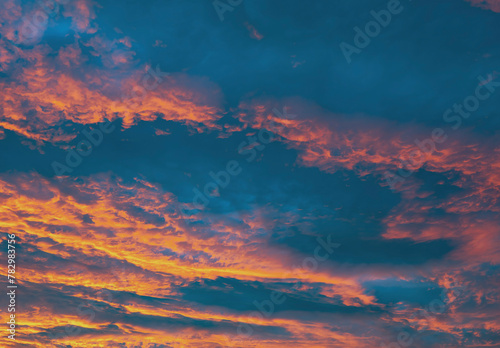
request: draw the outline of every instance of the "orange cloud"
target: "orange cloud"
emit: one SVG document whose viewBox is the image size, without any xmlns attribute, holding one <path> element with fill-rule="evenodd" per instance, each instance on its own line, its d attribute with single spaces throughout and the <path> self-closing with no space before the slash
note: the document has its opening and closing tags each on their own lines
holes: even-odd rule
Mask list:
<svg viewBox="0 0 500 348">
<path fill-rule="evenodd" d="M 215 122 L 221 117 L 219 106 L 221 97 L 218 88 L 202 78 L 190 78 L 183 74 L 170 75 L 161 67 L 141 63 L 136 59 L 132 39 L 123 36 L 110 39 L 96 31 L 94 2 L 81 0 L 56 7 L 38 8 L 36 4 L 31 5 L 11 0 L 1 18 L 2 22 L 0 29 L 0 66 L 9 77 L 1 80 L 2 91 L 0 117 L 0 126 L 39 143 L 65 141 L 74 137 L 62 127 L 69 122 L 79 124 L 89 124 L 121 119 L 124 127 L 129 127 L 140 121 L 151 121 L 159 118 L 184 123 L 200 131 L 207 128 L 220 128 Z M 49 15 L 58 10 L 63 16 L 72 18 L 73 29 L 80 33 L 87 33 L 86 37 L 64 46 L 54 53 L 50 46 L 40 43 L 40 38 L 54 19 Z M 50 18 L 36 27 L 36 41 L 30 40 L 31 46 L 24 46 L 16 34 L 24 23 L 34 16 L 38 18 L 42 15 Z M 86 65 L 90 57 L 82 54 L 82 48 L 92 56 L 99 58 L 104 68 Z"/>
<path fill-rule="evenodd" d="M 179 212 L 179 205 L 171 194 L 163 191 L 157 186 L 140 179 L 128 182 L 114 176 L 100 175 L 89 178 L 82 185 L 71 182 L 52 182 L 36 174 L 16 174 L 0 177 L 0 230 L 15 233 L 18 244 L 25 248 L 23 259 L 26 263 L 19 275 L 19 284 L 28 289 L 43 287 L 44 295 L 37 305 L 23 311 L 19 342 L 33 343 L 33 335 L 62 326 L 71 325 L 88 330 L 87 334 L 62 338 L 61 342 L 78 346 L 97 344 L 109 346 L 126 333 L 128 342 L 144 340 L 159 343 L 195 344 L 200 341 L 221 342 L 224 338 L 221 332 L 190 328 L 189 324 L 173 333 L 162 329 L 147 329 L 137 324 L 117 323 L 116 332 L 107 332 L 113 321 L 105 317 L 118 310 L 125 316 L 141 315 L 157 317 L 163 320 L 182 321 L 211 320 L 224 327 L 225 323 L 235 323 L 233 327 L 226 329 L 226 334 L 236 333 L 236 323 L 245 322 L 253 325 L 278 326 L 289 331 L 300 340 L 311 341 L 310 332 L 315 332 L 313 341 L 326 347 L 332 336 L 342 342 L 358 342 L 361 346 L 366 345 L 364 339 L 342 334 L 333 334 L 319 324 L 304 325 L 295 319 L 266 318 L 262 319 L 251 319 L 242 314 L 216 306 L 194 307 L 178 300 L 180 285 L 200 279 L 234 278 L 247 281 L 276 282 L 301 280 L 305 288 L 319 285 L 330 298 L 338 298 L 347 306 L 372 305 L 374 300 L 352 276 L 333 276 L 328 273 L 291 271 L 282 252 L 267 245 L 266 239 L 257 238 L 253 232 L 269 225 L 268 221 L 252 218 L 253 214 L 244 215 L 243 221 L 249 223 L 238 228 L 216 220 L 211 223 L 209 231 L 195 225 L 186 225 Z M 159 304 L 149 304 L 134 300 L 123 305 L 112 292 L 128 293 L 157 300 Z M 102 311 L 95 310 L 95 316 L 91 321 L 87 315 L 78 314 L 76 307 L 81 301 L 108 308 Z M 71 297 L 58 310 L 50 301 L 50 292 L 57 292 Z M 247 341 L 258 346 L 278 347 L 282 343 L 263 340 L 257 335 Z M 49 346 L 50 342 L 43 339 L 39 346 Z M 169 305 L 160 305 L 162 300 L 168 300 Z"/>
<path fill-rule="evenodd" d="M 299 151 L 298 158 L 303 165 L 317 167 L 326 172 L 332 173 L 343 168 L 351 170 L 361 177 L 370 175 L 376 177 L 382 186 L 388 186 L 383 173 L 390 171 L 396 172 L 401 166 L 402 160 L 408 160 L 417 149 L 423 160 L 414 162 L 413 171 L 421 170 L 442 174 L 446 178 L 446 183 L 461 189 L 455 194 L 443 200 L 432 199 L 433 191 L 422 189 L 422 183 L 414 176 L 410 176 L 396 188 L 403 200 L 384 221 L 387 227 L 384 238 L 410 238 L 420 241 L 444 238 L 460 240 L 463 245 L 453 256 L 475 263 L 491 261 L 497 263 L 498 238 L 494 238 L 498 233 L 498 219 L 493 217 L 499 212 L 498 206 L 500 195 L 500 150 L 466 133 L 448 133 L 448 139 L 441 144 L 434 144 L 435 151 L 426 151 L 429 146 L 424 140 L 431 137 L 431 131 L 422 127 L 397 125 L 382 119 L 369 118 L 359 115 L 348 117 L 331 113 L 296 98 L 282 101 L 258 100 L 242 103 L 238 118 L 248 127 L 271 130 L 282 141 Z M 283 119 L 272 110 L 279 109 L 286 105 L 288 112 L 300 116 L 293 119 Z M 440 209 L 448 215 L 432 219 L 430 212 L 434 209 Z M 482 213 L 484 217 L 479 219 L 477 213 Z M 421 144 L 421 151 L 416 143 Z"/>
</svg>

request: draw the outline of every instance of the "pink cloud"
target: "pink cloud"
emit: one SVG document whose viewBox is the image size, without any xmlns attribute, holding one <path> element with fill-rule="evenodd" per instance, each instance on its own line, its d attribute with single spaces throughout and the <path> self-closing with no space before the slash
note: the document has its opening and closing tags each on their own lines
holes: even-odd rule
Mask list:
<svg viewBox="0 0 500 348">
<path fill-rule="evenodd" d="M 487 9 L 495 12 L 500 13 L 500 0 L 466 0 L 469 1 L 474 6 L 484 8 L 482 9 Z"/>
</svg>

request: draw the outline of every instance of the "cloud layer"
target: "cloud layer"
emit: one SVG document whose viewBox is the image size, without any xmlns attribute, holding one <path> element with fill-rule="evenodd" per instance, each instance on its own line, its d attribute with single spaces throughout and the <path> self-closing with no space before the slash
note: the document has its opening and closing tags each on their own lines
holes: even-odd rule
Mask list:
<svg viewBox="0 0 500 348">
<path fill-rule="evenodd" d="M 314 2 L 307 5 L 293 1 L 284 6 L 265 1 L 214 3 L 199 1 L 100 3 L 85 0 L 45 2 L 6 0 L 0 19 L 0 205 L 1 259 L 7 263 L 9 233 L 16 235 L 16 340 L 0 337 L 1 346 L 12 347 L 367 347 L 499 347 L 500 161 L 498 107 L 498 7 L 497 1 L 456 1 L 453 7 L 429 1 L 402 4 L 406 9 L 348 65 L 337 46 L 356 35 L 356 29 L 389 5 L 385 2 Z M 2 296 L 0 312 L 7 323 L 8 296 Z M 64 173 L 54 172 L 55 161 L 69 167 Z M 115 130 L 94 136 L 111 122 Z M 6 267 L 0 276 L 7 285 Z"/>
</svg>

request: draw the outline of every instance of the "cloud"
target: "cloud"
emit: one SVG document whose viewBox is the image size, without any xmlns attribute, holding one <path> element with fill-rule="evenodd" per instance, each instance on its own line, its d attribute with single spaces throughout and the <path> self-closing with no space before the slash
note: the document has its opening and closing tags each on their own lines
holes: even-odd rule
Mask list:
<svg viewBox="0 0 500 348">
<path fill-rule="evenodd" d="M 500 13 L 500 1 L 498 0 L 466 0 L 468 1 L 474 6 L 490 10 L 494 12 Z"/>
<path fill-rule="evenodd" d="M 56 8 L 37 9 L 37 4 L 10 1 L 9 13 L 3 17 L 2 35 L 0 45 L 2 70 L 7 75 L 0 83 L 2 90 L 0 117 L 0 126 L 17 133 L 41 145 L 46 142 L 69 142 L 75 135 L 71 133 L 70 125 L 93 124 L 120 118 L 124 127 L 131 127 L 139 121 L 150 121 L 160 118 L 180 122 L 200 131 L 204 129 L 221 128 L 215 123 L 221 116 L 219 106 L 221 99 L 217 86 L 205 79 L 188 76 L 181 73 L 171 74 L 158 64 L 154 66 L 137 60 L 135 49 L 130 38 L 115 32 L 109 37 L 94 24 L 95 16 L 92 3 L 81 0 L 66 4 Z M 49 16 L 43 27 L 38 28 L 37 40 L 29 46 L 19 42 L 13 34 L 19 31 L 19 23 L 30 18 L 33 11 Z M 56 26 L 59 15 L 72 18 L 72 33 L 66 33 L 73 37 L 56 50 L 44 36 L 48 25 Z M 88 35 L 82 37 L 76 33 Z"/>
<path fill-rule="evenodd" d="M 188 223 L 179 216 L 179 204 L 173 195 L 142 179 L 125 180 L 113 175 L 102 174 L 86 178 L 83 184 L 70 181 L 51 181 L 36 174 L 2 175 L 0 182 L 0 230 L 8 230 L 17 234 L 19 252 L 23 254 L 23 278 L 21 282 L 30 301 L 23 303 L 23 313 L 29 333 L 20 335 L 20 341 L 26 343 L 39 339 L 47 344 L 50 334 L 61 333 L 65 324 L 72 325 L 78 333 L 65 338 L 64 343 L 78 345 L 83 341 L 106 345 L 121 341 L 126 334 L 128 342 L 138 342 L 146 336 L 158 343 L 200 342 L 209 340 L 223 344 L 225 335 L 238 338 L 237 328 L 242 322 L 251 325 L 256 330 L 250 341 L 256 344 L 271 339 L 284 343 L 291 339 L 320 343 L 334 340 L 339 346 L 355 343 L 362 347 L 368 347 L 367 339 L 380 340 L 363 334 L 363 322 L 379 328 L 381 335 L 390 337 L 391 333 L 384 328 L 386 320 L 399 322 L 401 315 L 393 307 L 385 276 L 377 271 L 363 272 L 361 268 L 351 267 L 351 272 L 343 273 L 341 265 L 342 257 L 327 264 L 334 269 L 306 272 L 291 269 L 284 261 L 300 264 L 307 255 L 287 251 L 286 244 L 269 243 L 267 237 L 252 233 L 263 228 L 277 229 L 263 216 L 252 220 L 253 212 L 243 215 L 239 223 L 232 223 L 226 218 L 200 212 Z M 444 271 L 475 290 L 471 296 L 487 299 L 497 296 L 496 292 L 479 295 L 483 286 L 476 277 L 477 269 L 467 267 L 468 276 L 453 267 L 431 266 L 427 275 L 437 281 L 435 287 L 450 287 L 439 274 Z M 275 309 L 271 318 L 250 316 L 259 309 L 253 302 L 266 301 L 274 290 L 283 292 L 288 300 Z M 432 329 L 454 335 L 452 328 L 458 325 L 443 320 Z M 397 295 L 398 300 L 410 305 L 416 298 Z M 431 299 L 434 293 L 422 293 L 421 303 Z M 417 291 L 421 283 L 414 286 L 408 280 L 408 292 Z M 365 283 L 368 274 L 373 283 Z M 304 327 L 303 318 L 311 323 Z"/>
<path fill-rule="evenodd" d="M 414 173 L 396 187 L 401 194 L 402 201 L 386 219 L 387 230 L 384 236 L 388 238 L 411 238 L 422 241 L 444 238 L 460 239 L 463 244 L 456 255 L 467 253 L 465 257 L 470 263 L 472 255 L 480 262 L 492 257 L 496 260 L 495 251 L 498 245 L 494 236 L 497 232 L 496 224 L 500 193 L 499 151 L 492 142 L 482 142 L 477 138 L 464 132 L 459 136 L 447 130 L 449 139 L 442 144 L 428 145 L 432 130 L 420 126 L 398 125 L 385 120 L 356 115 L 350 117 L 330 113 L 312 104 L 299 99 L 283 100 L 256 100 L 242 103 L 238 118 L 249 127 L 273 131 L 278 135 L 276 139 L 297 150 L 299 162 L 304 166 L 317 167 L 326 172 L 333 173 L 343 169 L 351 170 L 360 177 L 375 177 L 381 186 L 388 187 L 386 173 L 390 171 L 396 174 L 403 160 L 408 161 L 414 151 L 423 159 L 410 168 Z M 289 112 L 300 116 L 294 119 L 284 119 L 277 117 L 273 111 L 282 105 L 288 106 Z M 441 196 L 436 193 L 445 182 L 449 190 L 454 189 L 455 193 Z M 432 181 L 423 177 L 436 172 L 435 182 L 429 188 L 424 185 Z M 480 243 L 475 237 L 479 233 L 490 243 Z M 440 227 L 444 220 L 448 222 L 446 227 Z"/>
<path fill-rule="evenodd" d="M 350 38 L 361 14 L 347 0 L 306 7 L 291 1 L 285 8 L 262 0 L 244 4 L 235 19 L 221 24 L 209 1 L 129 2 L 122 6 L 84 0 L 52 2 L 6 0 L 0 18 L 0 142 L 9 149 L 0 153 L 0 256 L 7 259 L 7 233 L 15 233 L 19 286 L 17 347 L 200 347 L 367 347 L 388 346 L 407 331 L 416 347 L 495 346 L 499 333 L 498 241 L 500 182 L 496 100 L 491 98 L 457 130 L 439 116 L 470 88 L 489 88 L 474 78 L 478 65 L 491 72 L 487 80 L 495 78 L 494 13 L 471 8 L 469 1 L 456 8 L 424 1 L 380 35 L 349 68 L 334 45 Z M 52 160 L 62 161 L 71 142 L 108 119 L 118 127 L 74 173 L 80 176 L 53 178 Z M 215 193 L 206 207 L 193 206 L 193 189 L 203 189 L 232 160 L 237 160 L 242 170 L 227 186 L 207 189 Z M 428 142 L 439 127 L 447 137 L 443 142 Z M 401 176 L 391 191 L 387 172 Z M 497 11 L 492 3 L 472 1 L 473 5 Z M 366 17 L 374 4 L 362 1 Z M 251 139 L 273 139 L 263 146 Z M 253 330 L 249 338 L 241 334 L 242 328 Z M 330 255 L 329 242 L 340 244 Z M 3 335 L 0 345 L 12 344 Z M 469 11 L 471 21 L 462 21 Z M 286 300 L 276 303 L 277 294 Z"/>
</svg>

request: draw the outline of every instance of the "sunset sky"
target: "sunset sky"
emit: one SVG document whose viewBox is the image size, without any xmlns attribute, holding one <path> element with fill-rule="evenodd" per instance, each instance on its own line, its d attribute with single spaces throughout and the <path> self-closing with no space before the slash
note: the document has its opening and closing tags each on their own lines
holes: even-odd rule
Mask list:
<svg viewBox="0 0 500 348">
<path fill-rule="evenodd" d="M 113 348 L 331 347 L 388 348 L 500 347 L 500 0 L 121 0 L 0 0 L 0 247 L 2 279 L 0 347 Z M 9 332 L 8 253 L 10 235 L 15 234 L 16 324 L 14 340 Z"/>
</svg>

